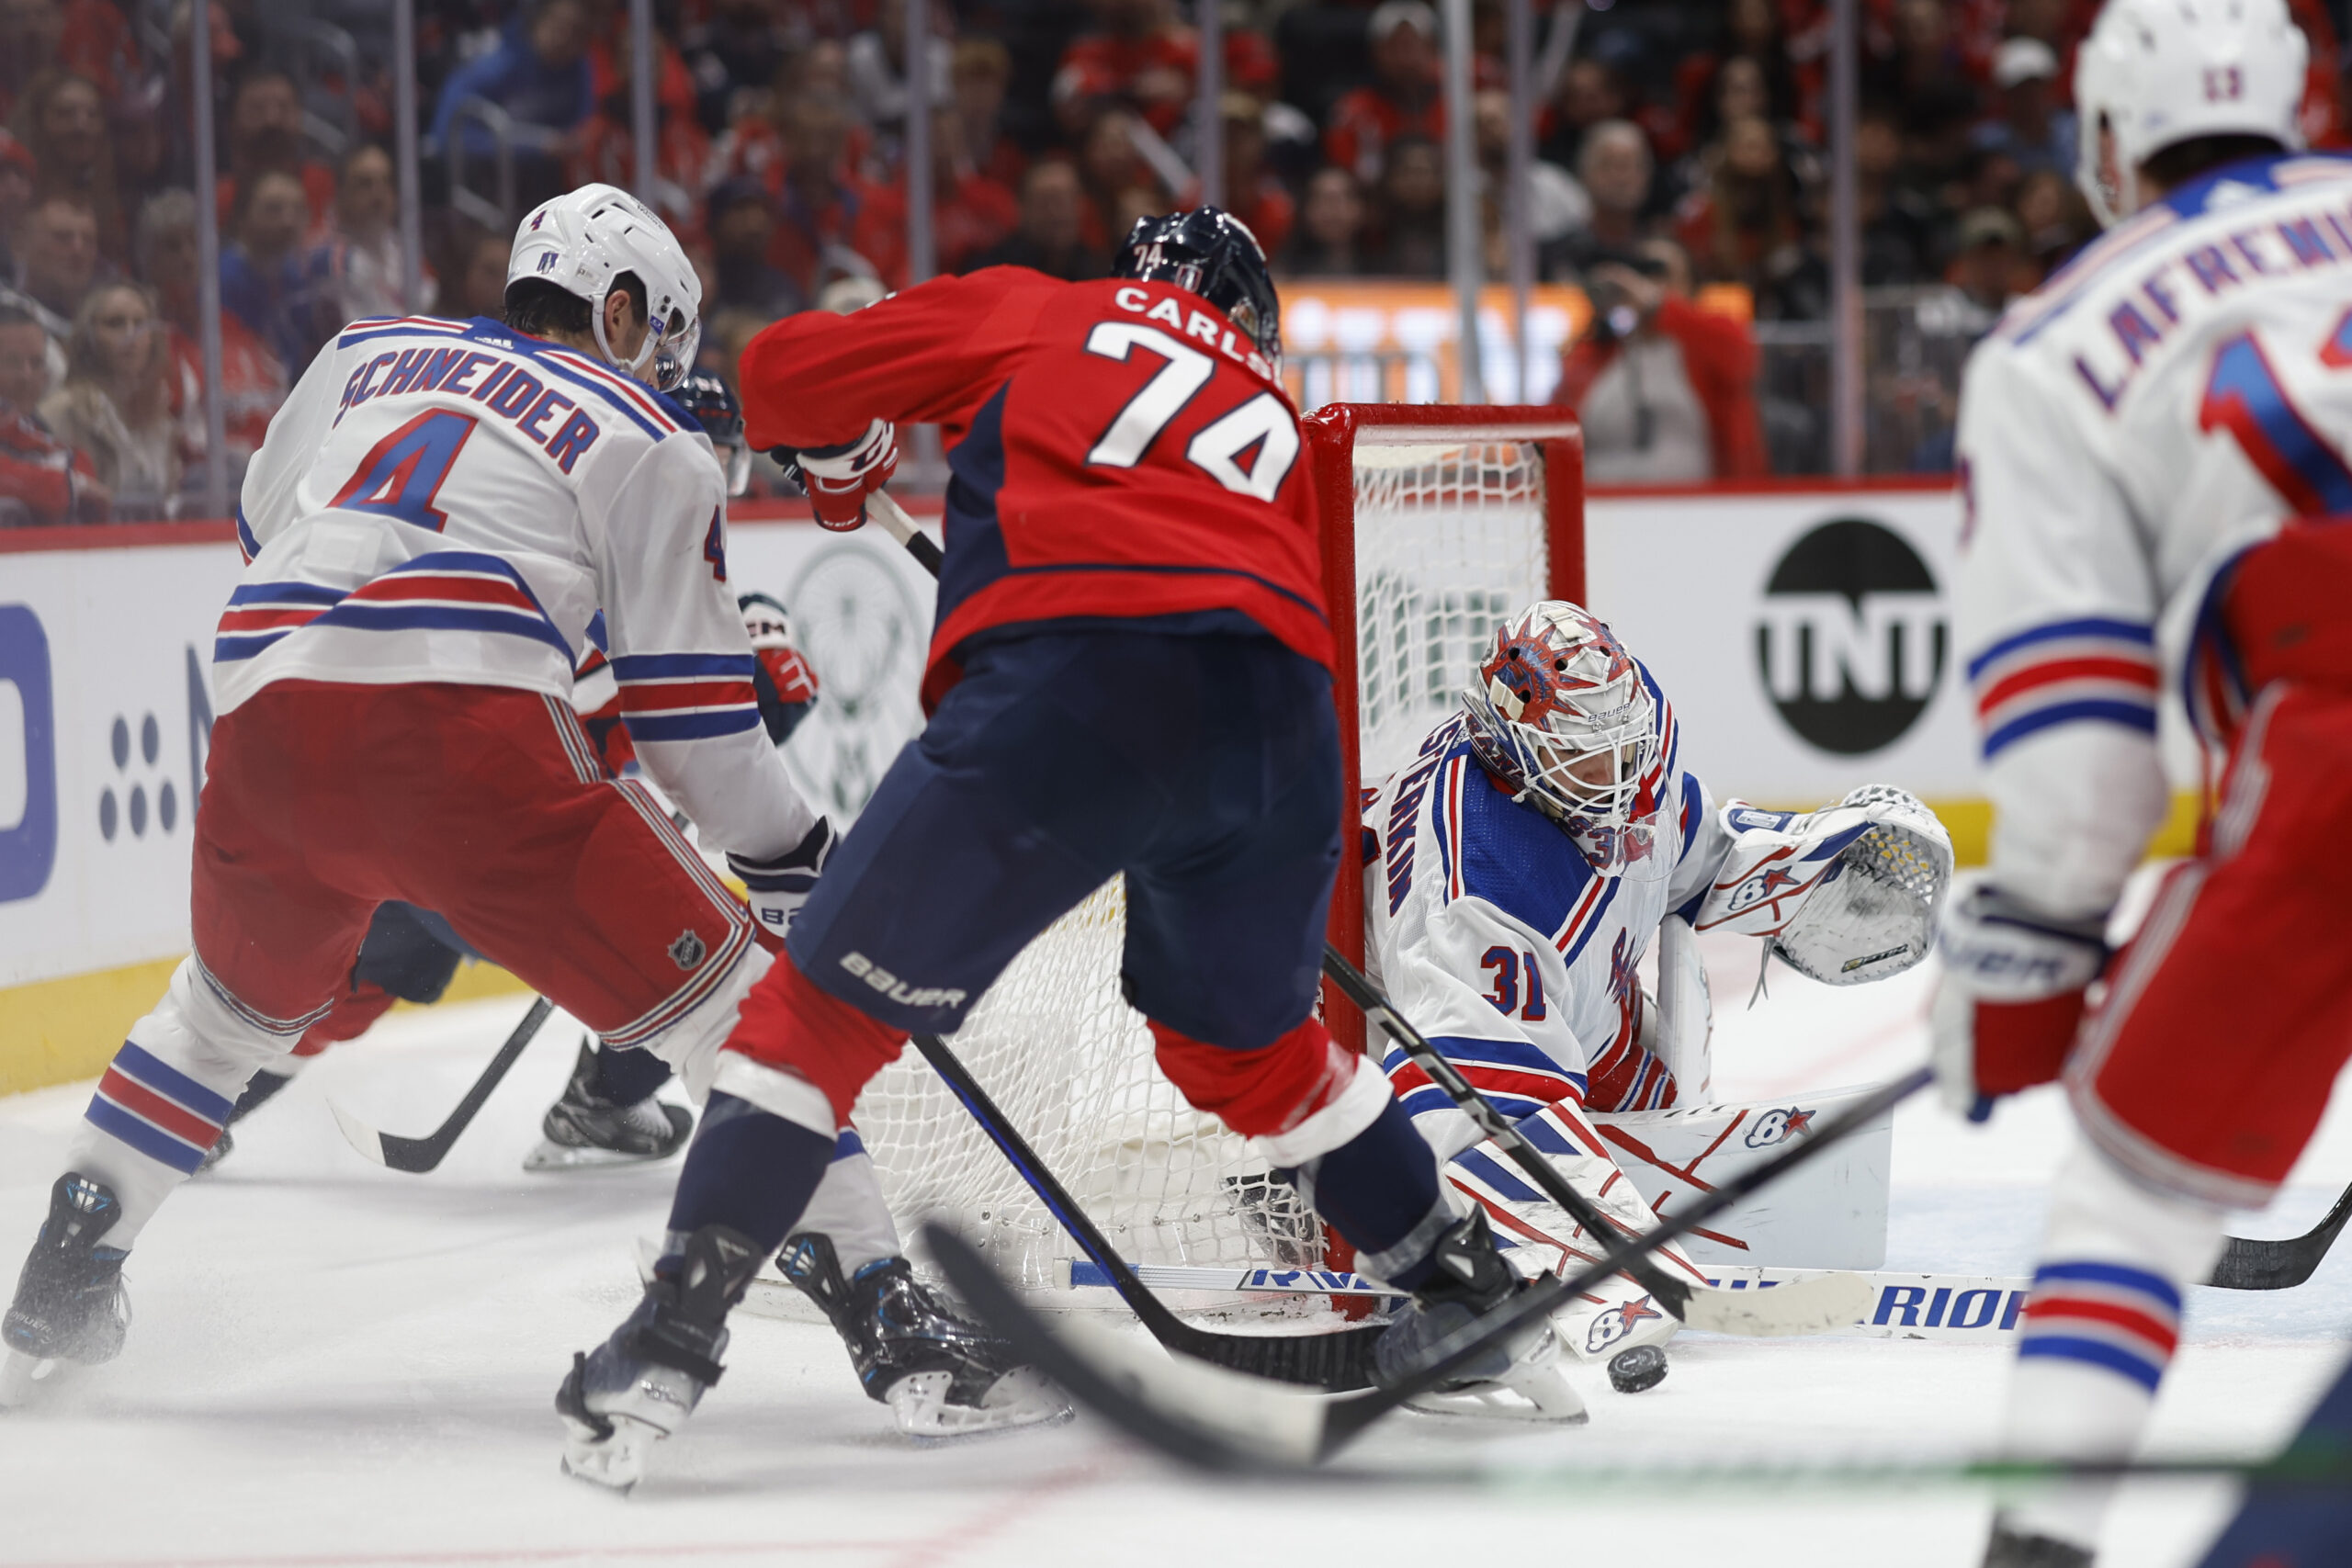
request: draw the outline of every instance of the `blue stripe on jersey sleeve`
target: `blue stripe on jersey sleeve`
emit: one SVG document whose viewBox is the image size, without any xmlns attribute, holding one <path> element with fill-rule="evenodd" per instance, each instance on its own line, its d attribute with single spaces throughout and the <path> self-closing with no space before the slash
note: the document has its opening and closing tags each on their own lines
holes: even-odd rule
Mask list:
<svg viewBox="0 0 2352 1568">
<path fill-rule="evenodd" d="M 2156 708 L 2153 699 L 2143 703 L 2115 700 L 2089 699 L 2055 704 L 2024 714 L 1984 735 L 1981 754 L 1987 762 L 2007 747 L 2042 729 L 2067 723 L 2092 722 L 2111 724 L 2151 736 L 2155 735 L 2158 726 Z"/>
<path fill-rule="evenodd" d="M 170 1066 L 134 1043 L 126 1041 L 110 1064 L 136 1081 L 176 1101 L 214 1123 L 225 1122 L 233 1107 L 231 1100 Z"/>
<path fill-rule="evenodd" d="M 1973 682 L 1988 665 L 2023 648 L 2045 642 L 2086 638 L 2101 638 L 2122 641 L 2154 648 L 2154 629 L 2150 625 L 2104 617 L 2083 617 L 2029 628 L 2005 637 L 1984 649 L 1968 661 L 1967 675 Z"/>
<path fill-rule="evenodd" d="M 673 715 L 651 714 L 625 714 L 623 720 L 632 739 L 639 743 L 704 739 L 756 728 L 760 722 L 756 705 L 713 711 Z"/>
<path fill-rule="evenodd" d="M 185 1174 L 192 1174 L 202 1162 L 206 1151 L 156 1127 L 104 1099 L 95 1096 L 85 1113 L 86 1121 L 148 1157 Z"/>
<path fill-rule="evenodd" d="M 664 654 L 623 655 L 610 660 L 616 680 L 626 683 L 704 678 L 751 679 L 757 658 L 752 654 L 683 653 Z"/>
</svg>

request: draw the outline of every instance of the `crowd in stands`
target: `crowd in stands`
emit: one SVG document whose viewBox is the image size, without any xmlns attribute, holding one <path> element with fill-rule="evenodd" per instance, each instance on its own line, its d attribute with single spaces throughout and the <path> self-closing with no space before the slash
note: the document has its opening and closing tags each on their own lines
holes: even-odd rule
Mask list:
<svg viewBox="0 0 2352 1568">
<path fill-rule="evenodd" d="M 458 316 L 500 311 L 509 222 L 535 201 L 590 178 L 636 186 L 630 85 L 638 68 L 653 72 L 659 206 L 704 271 L 707 358 L 723 372 L 760 325 L 796 310 L 852 307 L 909 280 L 908 202 L 928 200 L 940 270 L 1016 263 L 1071 279 L 1100 276 L 1134 218 L 1196 201 L 1198 40 L 1184 0 L 931 0 L 932 36 L 910 40 L 900 0 L 656 0 L 656 59 L 632 60 L 625 0 L 423 0 L 419 10 L 429 310 Z M 0 0 L 0 522 L 179 515 L 206 482 L 195 204 L 209 198 L 218 218 L 230 479 L 315 350 L 347 321 L 401 310 L 387 0 L 208 0 L 219 128 L 217 169 L 193 167 L 187 0 Z M 1758 473 L 1755 342 L 1737 319 L 1693 303 L 1706 284 L 1738 285 L 1759 321 L 1818 320 L 1827 310 L 1827 0 L 1554 0 L 1583 9 L 1574 51 L 1544 81 L 1526 207 L 1543 278 L 1584 286 L 1597 308 L 1563 364 L 1559 396 L 1586 413 L 1599 474 L 1638 480 Z M 2071 176 L 2079 129 L 2069 96 L 2074 53 L 2098 0 L 1860 0 L 1862 96 L 1855 142 L 1865 286 L 1940 286 L 1989 316 L 2061 264 L 2092 231 Z M 1440 278 L 1445 270 L 1445 117 L 1436 11 L 1422 0 L 1226 0 L 1218 125 L 1228 206 L 1253 227 L 1283 277 Z M 1510 136 L 1503 5 L 1474 0 L 1476 141 L 1488 269 L 1503 271 L 1502 178 Z M 2304 130 L 2316 147 L 2347 144 L 2336 0 L 2291 0 L 2312 47 Z M 905 175 L 907 128 L 928 116 L 933 188 L 910 198 Z M 305 19 L 333 23 L 358 45 L 347 57 L 308 48 Z M 1539 40 L 1559 18 L 1537 0 Z"/>
</svg>

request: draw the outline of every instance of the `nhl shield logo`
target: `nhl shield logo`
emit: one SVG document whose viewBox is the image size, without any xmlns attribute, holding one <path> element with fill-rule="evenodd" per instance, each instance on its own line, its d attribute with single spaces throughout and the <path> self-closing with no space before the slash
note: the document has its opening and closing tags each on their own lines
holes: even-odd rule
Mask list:
<svg viewBox="0 0 2352 1568">
<path fill-rule="evenodd" d="M 690 972 L 699 965 L 707 954 L 707 946 L 691 928 L 681 932 L 667 948 L 668 955 L 681 970 Z"/>
</svg>

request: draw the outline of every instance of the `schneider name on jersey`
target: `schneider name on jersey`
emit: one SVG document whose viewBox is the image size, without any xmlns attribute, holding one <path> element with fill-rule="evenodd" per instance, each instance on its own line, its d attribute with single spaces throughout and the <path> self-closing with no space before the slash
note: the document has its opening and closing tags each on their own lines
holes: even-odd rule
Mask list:
<svg viewBox="0 0 2352 1568">
<path fill-rule="evenodd" d="M 2009 313 L 1968 364 L 1957 438 L 1969 510 L 1957 620 L 1981 724 L 1996 824 L 1991 859 L 2004 891 L 2052 918 L 2101 916 L 2111 907 L 2169 804 L 2156 739 L 2158 695 L 2168 671 L 2201 703 L 2183 671 L 2207 585 L 2220 566 L 2290 516 L 2352 513 L 2352 478 L 2338 443 L 2352 412 L 2352 158 L 2293 153 L 2239 162 L 2180 187 L 2116 227 Z"/>
<path fill-rule="evenodd" d="M 220 622 L 213 653 L 220 709 L 230 712 L 272 682 L 293 679 L 373 684 L 425 682 L 526 688 L 566 699 L 593 636 L 607 651 L 631 737 L 650 773 L 717 843 L 760 857 L 797 844 L 811 822 L 761 728 L 751 648 L 725 572 L 722 474 L 699 424 L 662 394 L 582 355 L 490 321 L 411 318 L 356 322 L 318 355 L 276 419 L 245 479 L 236 522 L 249 566 Z"/>
</svg>

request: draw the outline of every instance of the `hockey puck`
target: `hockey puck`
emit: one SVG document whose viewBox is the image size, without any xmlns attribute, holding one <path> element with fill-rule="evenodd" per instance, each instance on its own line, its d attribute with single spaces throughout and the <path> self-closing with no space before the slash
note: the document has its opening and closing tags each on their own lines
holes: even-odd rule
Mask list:
<svg viewBox="0 0 2352 1568">
<path fill-rule="evenodd" d="M 1654 1387 L 1665 1380 L 1669 1366 L 1665 1351 L 1657 1346 L 1640 1346 L 1622 1351 L 1608 1361 L 1608 1373 L 1613 1387 L 1620 1393 L 1635 1393 Z"/>
</svg>

